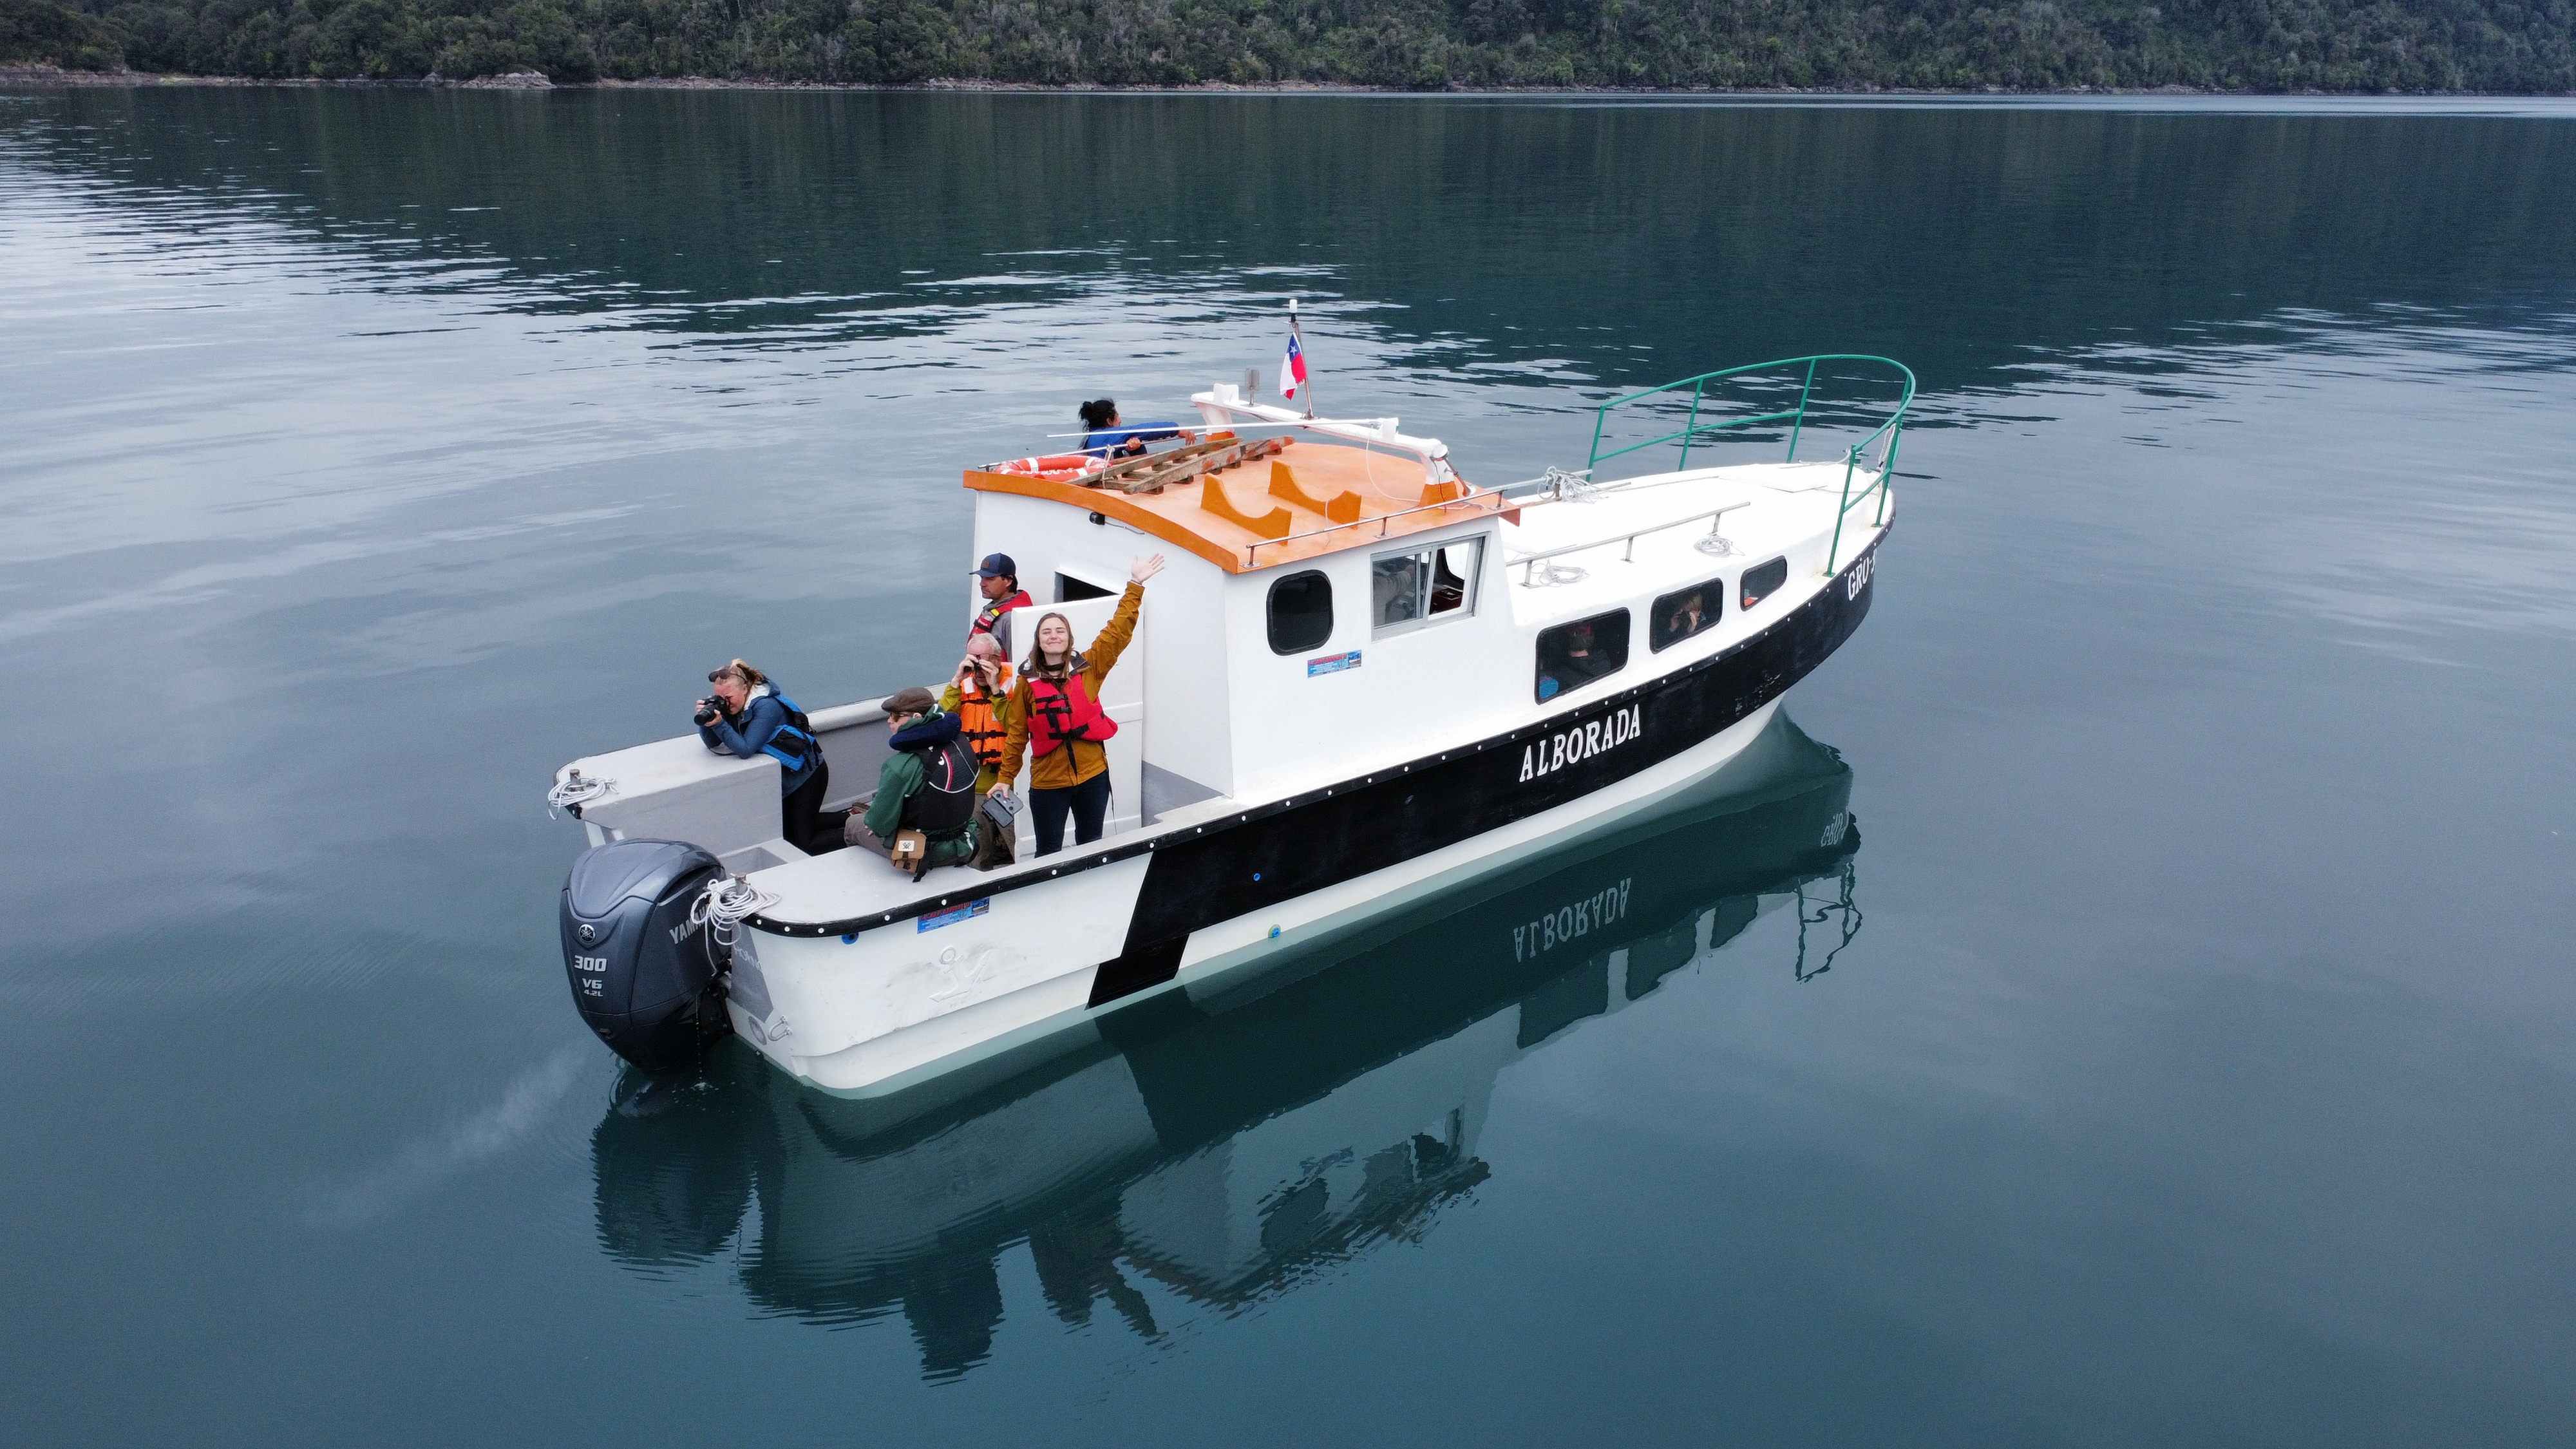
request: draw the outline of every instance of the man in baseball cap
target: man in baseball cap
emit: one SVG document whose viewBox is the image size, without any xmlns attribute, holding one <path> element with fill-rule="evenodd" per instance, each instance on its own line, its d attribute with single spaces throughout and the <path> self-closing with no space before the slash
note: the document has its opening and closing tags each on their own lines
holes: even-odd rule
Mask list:
<svg viewBox="0 0 2576 1449">
<path fill-rule="evenodd" d="M 1019 586 L 1015 561 L 1007 554 L 993 553 L 984 557 L 978 569 L 971 572 L 979 579 L 979 591 L 985 603 L 975 617 L 969 634 L 992 634 L 1007 657 L 1011 649 L 1004 616 L 1010 611 L 1029 606 L 1034 601 Z"/>
</svg>

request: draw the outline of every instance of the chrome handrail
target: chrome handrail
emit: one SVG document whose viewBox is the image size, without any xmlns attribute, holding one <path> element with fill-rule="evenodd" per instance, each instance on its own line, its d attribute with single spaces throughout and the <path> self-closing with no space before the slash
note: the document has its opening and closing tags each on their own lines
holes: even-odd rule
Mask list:
<svg viewBox="0 0 2576 1449">
<path fill-rule="evenodd" d="M 1536 562 L 1568 554 L 1606 546 L 1613 542 L 1625 542 L 1622 562 L 1633 562 L 1633 544 L 1637 537 L 1709 518 L 1712 522 L 1710 537 L 1720 536 L 1720 521 L 1726 513 L 1750 506 L 1750 499 L 1680 518 L 1639 528 L 1622 535 L 1613 535 L 1588 543 L 1567 546 L 1505 559 L 1504 566 L 1525 565 L 1523 587 L 1531 587 Z"/>
</svg>

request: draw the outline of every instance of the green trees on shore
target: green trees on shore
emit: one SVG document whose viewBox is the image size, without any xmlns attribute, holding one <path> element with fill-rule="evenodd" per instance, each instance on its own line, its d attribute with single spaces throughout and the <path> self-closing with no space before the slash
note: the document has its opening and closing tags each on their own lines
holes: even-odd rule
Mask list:
<svg viewBox="0 0 2576 1449">
<path fill-rule="evenodd" d="M 1511 86 L 1938 88 L 2186 87 L 2244 90 L 2576 92 L 2576 0 L 1710 0 L 69 0 L 0 0 L 0 61 L 268 78 L 465 78 L 531 68 L 560 81 L 689 76 L 899 85 L 942 78 L 1114 86 L 1303 81 L 1400 87 Z"/>
</svg>

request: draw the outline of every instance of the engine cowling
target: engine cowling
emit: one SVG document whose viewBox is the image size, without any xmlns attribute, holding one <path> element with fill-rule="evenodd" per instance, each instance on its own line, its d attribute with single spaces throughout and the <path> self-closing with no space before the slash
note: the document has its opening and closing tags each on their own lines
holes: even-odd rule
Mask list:
<svg viewBox="0 0 2576 1449">
<path fill-rule="evenodd" d="M 722 869 L 715 857 L 695 845 L 662 840 L 617 840 L 588 850 L 574 862 L 562 894 L 560 924 L 569 986 L 583 1019 L 618 1055 L 651 1073 L 671 1070 L 694 1061 L 706 1042 L 730 1030 L 719 980 L 726 960 L 704 925 L 690 925 L 691 906 L 708 881 Z"/>
</svg>

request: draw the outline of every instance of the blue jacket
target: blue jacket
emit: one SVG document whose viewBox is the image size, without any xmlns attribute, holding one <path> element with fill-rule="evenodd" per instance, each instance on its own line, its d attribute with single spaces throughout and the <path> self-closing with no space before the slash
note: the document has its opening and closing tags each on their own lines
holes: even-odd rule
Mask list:
<svg viewBox="0 0 2576 1449">
<path fill-rule="evenodd" d="M 1182 430 L 1177 422 L 1155 422 L 1138 425 L 1123 425 L 1115 428 L 1090 431 L 1085 435 L 1081 451 L 1092 456 L 1106 456 L 1111 449 L 1135 440 L 1150 442 L 1175 437 Z"/>
<path fill-rule="evenodd" d="M 758 686 L 742 713 L 732 721 L 720 716 L 714 724 L 698 728 L 703 742 L 712 750 L 748 759 L 775 744 L 773 755 L 798 753 L 792 732 L 787 739 L 776 739 L 779 729 L 790 726 L 789 701 L 770 684 Z M 782 794 L 791 793 L 809 779 L 822 759 L 818 743 L 804 749 L 801 769 L 788 770 L 782 758 Z"/>
</svg>

